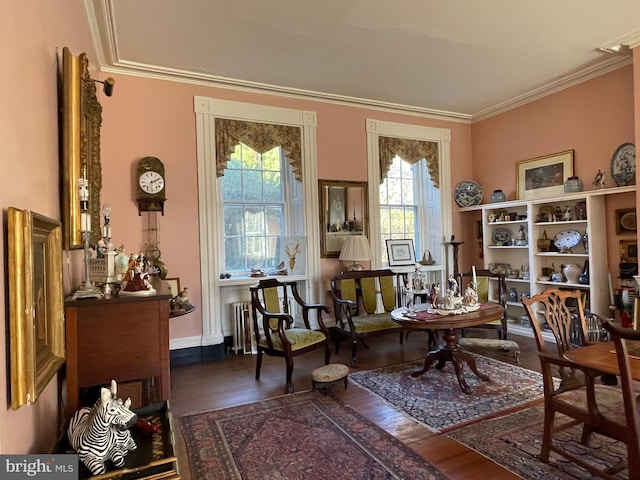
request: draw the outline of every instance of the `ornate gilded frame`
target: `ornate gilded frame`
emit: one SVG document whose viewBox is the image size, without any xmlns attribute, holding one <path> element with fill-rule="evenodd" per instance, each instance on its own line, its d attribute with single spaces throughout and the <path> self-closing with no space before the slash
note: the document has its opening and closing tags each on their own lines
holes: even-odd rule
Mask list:
<svg viewBox="0 0 640 480">
<path fill-rule="evenodd" d="M 100 197 L 102 182 L 100 152 L 100 131 L 102 119 L 102 108 L 97 99 L 95 83 L 89 75 L 87 55 L 83 53 L 76 57 L 72 55 L 68 47 L 63 48 L 62 87 L 62 100 L 61 104 L 62 122 L 62 175 L 61 184 L 63 232 L 63 244 L 65 249 L 83 248 L 83 241 L 80 228 L 80 209 L 79 192 L 77 183 L 79 178 L 87 177 L 89 185 L 89 212 L 91 216 L 91 232 L 90 244 L 95 246 L 100 238 Z"/>
<path fill-rule="evenodd" d="M 321 249 L 321 258 L 335 258 L 339 257 L 342 246 L 346 237 L 354 234 L 363 234 L 368 237 L 368 199 L 367 182 L 347 181 L 319 180 Z M 342 205 L 332 213 L 331 199 L 340 199 Z M 340 222 L 333 221 L 336 214 L 340 216 Z"/>
<path fill-rule="evenodd" d="M 10 348 L 11 406 L 15 410 L 25 404 L 29 405 L 35 402 L 41 393 L 65 361 L 64 316 L 63 308 L 61 223 L 30 211 L 9 207 L 7 220 L 10 321 Z"/>
</svg>

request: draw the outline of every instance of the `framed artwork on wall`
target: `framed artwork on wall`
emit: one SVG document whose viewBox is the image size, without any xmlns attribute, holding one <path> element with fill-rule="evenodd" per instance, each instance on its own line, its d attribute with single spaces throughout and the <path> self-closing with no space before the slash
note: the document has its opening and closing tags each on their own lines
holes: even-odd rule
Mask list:
<svg viewBox="0 0 640 480">
<path fill-rule="evenodd" d="M 622 262 L 638 262 L 638 248 L 637 241 L 633 240 L 620 240 L 620 254 Z"/>
<path fill-rule="evenodd" d="M 615 213 L 616 221 L 616 233 L 620 234 L 631 233 L 637 233 L 637 228 L 636 209 L 631 208 L 629 209 L 617 209 Z"/>
<path fill-rule="evenodd" d="M 9 348 L 10 352 L 11 407 L 17 410 L 21 405 L 34 403 L 65 361 L 64 301 L 62 287 L 62 228 L 60 222 L 26 210 L 9 207 L 7 214 L 10 332 Z"/>
<path fill-rule="evenodd" d="M 574 150 L 568 150 L 562 152 L 517 162 L 516 167 L 516 174 L 517 196 L 518 200 L 554 196 L 564 193 L 564 183 L 569 177 L 573 176 L 574 162 Z"/>
<path fill-rule="evenodd" d="M 389 266 L 402 266 L 415 265 L 416 261 L 413 240 L 411 239 L 387 239 L 386 244 Z"/>
</svg>

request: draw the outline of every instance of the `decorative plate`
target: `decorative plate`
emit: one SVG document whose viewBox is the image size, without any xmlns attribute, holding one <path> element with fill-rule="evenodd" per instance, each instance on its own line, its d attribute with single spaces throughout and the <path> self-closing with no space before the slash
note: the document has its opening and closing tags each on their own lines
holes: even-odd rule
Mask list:
<svg viewBox="0 0 640 480">
<path fill-rule="evenodd" d="M 635 154 L 635 145 L 631 143 L 624 143 L 618 147 L 613 155 L 611 162 L 611 174 L 617 186 L 635 185 L 635 173 L 636 169 Z"/>
<path fill-rule="evenodd" d="M 497 244 L 504 245 L 508 245 L 511 241 L 512 236 L 510 230 L 503 228 L 498 228 L 493 231 L 492 236 L 493 241 Z"/>
<path fill-rule="evenodd" d="M 469 180 L 464 180 L 457 184 L 454 191 L 454 197 L 457 204 L 462 207 L 466 207 L 478 205 L 482 202 L 483 194 L 481 186 L 476 182 Z"/>
<path fill-rule="evenodd" d="M 562 251 L 570 250 L 572 248 L 576 246 L 580 243 L 582 239 L 582 235 L 580 232 L 573 230 L 565 230 L 558 233 L 553 239 L 553 243 L 556 247 Z"/>
<path fill-rule="evenodd" d="M 502 274 L 506 275 L 510 272 L 511 268 L 511 264 L 509 263 L 489 263 L 488 268 L 492 273 L 497 274 Z"/>
</svg>

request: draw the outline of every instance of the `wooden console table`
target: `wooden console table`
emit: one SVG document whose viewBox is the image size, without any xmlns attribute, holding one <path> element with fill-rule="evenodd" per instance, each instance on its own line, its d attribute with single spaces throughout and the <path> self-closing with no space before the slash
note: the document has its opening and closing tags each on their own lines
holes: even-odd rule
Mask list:
<svg viewBox="0 0 640 480">
<path fill-rule="evenodd" d="M 153 377 L 157 380 L 156 387 L 161 400 L 169 400 L 170 392 L 169 311 L 170 294 L 159 294 L 147 296 L 109 296 L 99 299 L 66 300 L 65 304 L 66 356 L 66 378 L 67 394 L 66 417 L 70 418 L 80 407 L 80 389 L 97 385 L 108 385 L 113 378 L 117 383 Z"/>
</svg>

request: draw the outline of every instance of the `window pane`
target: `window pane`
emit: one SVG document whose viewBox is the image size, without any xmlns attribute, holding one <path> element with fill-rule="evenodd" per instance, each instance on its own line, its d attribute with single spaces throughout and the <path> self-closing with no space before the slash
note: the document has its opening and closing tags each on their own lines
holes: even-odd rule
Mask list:
<svg viewBox="0 0 640 480">
<path fill-rule="evenodd" d="M 262 196 L 262 176 L 260 171 L 245 171 L 243 177 L 244 183 L 243 181 L 242 192 L 244 197 L 244 201 L 261 201 L 263 197 Z"/>
<path fill-rule="evenodd" d="M 282 194 L 281 177 L 280 172 L 265 171 L 263 174 L 264 196 L 264 201 L 279 202 L 282 200 Z"/>
<path fill-rule="evenodd" d="M 280 261 L 280 238 L 286 234 L 287 209 L 292 207 L 284 200 L 285 183 L 294 181 L 290 166 L 285 160 L 280 147 L 275 148 L 261 155 L 244 144 L 240 144 L 229 162 L 222 178 L 222 194 L 224 205 L 225 271 L 245 271 L 251 268 L 274 268 Z M 295 191 L 296 186 L 286 185 Z"/>
</svg>

